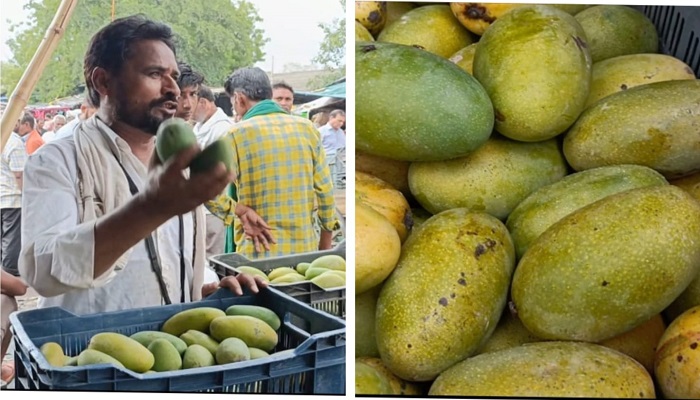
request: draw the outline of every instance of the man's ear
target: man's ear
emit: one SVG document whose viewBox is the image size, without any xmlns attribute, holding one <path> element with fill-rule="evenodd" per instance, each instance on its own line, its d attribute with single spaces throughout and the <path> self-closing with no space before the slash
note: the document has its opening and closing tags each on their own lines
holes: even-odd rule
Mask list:
<svg viewBox="0 0 700 400">
<path fill-rule="evenodd" d="M 96 91 L 102 96 L 109 96 L 109 89 L 110 77 L 108 71 L 101 67 L 95 67 L 92 72 L 91 75 L 92 84 Z"/>
</svg>

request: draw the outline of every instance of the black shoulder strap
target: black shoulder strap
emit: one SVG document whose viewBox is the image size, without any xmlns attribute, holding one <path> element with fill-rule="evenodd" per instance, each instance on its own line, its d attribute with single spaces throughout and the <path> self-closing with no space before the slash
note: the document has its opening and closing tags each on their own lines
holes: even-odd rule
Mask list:
<svg viewBox="0 0 700 400">
<path fill-rule="evenodd" d="M 152 234 L 149 234 L 144 240 L 154 274 L 155 274 L 158 281 L 162 297 L 166 305 L 172 304 L 163 278 L 161 265 L 159 261 Z M 131 194 L 134 195 L 138 194 L 138 189 L 132 179 L 127 172 L 121 162 L 118 162 L 127 179 Z M 181 268 L 184 269 L 184 260 L 181 254 Z M 181 236 L 183 235 L 182 220 L 180 216 Z M 184 296 L 184 283 L 181 291 Z"/>
</svg>

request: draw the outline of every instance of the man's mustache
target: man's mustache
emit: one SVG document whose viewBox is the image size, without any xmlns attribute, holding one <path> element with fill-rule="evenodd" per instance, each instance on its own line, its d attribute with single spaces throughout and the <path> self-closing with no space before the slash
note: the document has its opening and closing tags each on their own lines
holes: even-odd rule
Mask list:
<svg viewBox="0 0 700 400">
<path fill-rule="evenodd" d="M 150 108 L 155 108 L 161 106 L 163 106 L 165 102 L 173 101 L 171 102 L 177 102 L 177 100 L 176 96 L 172 95 L 173 96 L 166 96 L 162 98 L 153 101 L 149 104 Z"/>
</svg>

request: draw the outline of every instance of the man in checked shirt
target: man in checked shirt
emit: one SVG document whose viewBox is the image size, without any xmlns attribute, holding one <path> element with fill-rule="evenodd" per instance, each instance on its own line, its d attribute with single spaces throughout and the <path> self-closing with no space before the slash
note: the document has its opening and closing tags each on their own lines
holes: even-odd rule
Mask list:
<svg viewBox="0 0 700 400">
<path fill-rule="evenodd" d="M 236 185 L 238 202 L 225 194 L 205 204 L 213 214 L 220 216 L 227 225 L 234 224 L 234 239 L 237 252 L 252 259 L 294 254 L 331 248 L 332 231 L 338 229 L 339 223 L 335 215 L 335 203 L 330 171 L 327 165 L 320 135 L 309 120 L 289 114 L 272 100 L 272 90 L 268 76 L 260 68 L 244 68 L 235 71 L 226 81 L 224 87 L 231 100 L 235 112 L 243 117 L 228 134 L 232 142 L 234 159 L 233 163 L 237 176 Z M 272 229 L 274 240 L 260 236 L 248 241 L 244 232 L 248 209 L 254 209 Z M 318 215 L 321 222 L 321 233 L 319 238 L 314 229 L 314 217 L 315 199 L 318 206 Z"/>
</svg>

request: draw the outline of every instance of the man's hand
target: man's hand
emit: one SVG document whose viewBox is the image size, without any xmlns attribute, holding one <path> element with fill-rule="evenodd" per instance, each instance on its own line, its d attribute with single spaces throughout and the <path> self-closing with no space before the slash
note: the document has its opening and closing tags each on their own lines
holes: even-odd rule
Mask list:
<svg viewBox="0 0 700 400">
<path fill-rule="evenodd" d="M 147 202 L 153 206 L 153 212 L 162 213 L 169 216 L 180 215 L 188 212 L 207 201 L 213 199 L 225 189 L 226 185 L 234 180 L 235 175 L 226 171 L 225 165 L 221 162 L 207 172 L 198 173 L 196 178 L 186 179 L 183 172 L 200 150 L 198 145 L 194 145 L 175 155 L 162 166 L 152 161 L 152 171 L 148 186 L 144 193 Z"/>
<path fill-rule="evenodd" d="M 237 295 L 243 295 L 242 287 L 247 287 L 252 293 L 258 293 L 260 288 L 264 288 L 268 287 L 268 282 L 261 277 L 243 273 L 236 276 L 226 276 L 219 282 L 212 282 L 202 286 L 202 298 L 205 298 L 215 292 L 218 288 L 223 287 L 227 288 Z"/>
<path fill-rule="evenodd" d="M 262 247 L 270 251 L 270 243 L 276 243 L 270 226 L 251 208 L 240 203 L 237 203 L 235 213 L 241 221 L 245 236 L 247 240 L 253 240 L 256 252 L 262 252 Z"/>
</svg>

